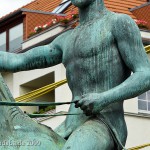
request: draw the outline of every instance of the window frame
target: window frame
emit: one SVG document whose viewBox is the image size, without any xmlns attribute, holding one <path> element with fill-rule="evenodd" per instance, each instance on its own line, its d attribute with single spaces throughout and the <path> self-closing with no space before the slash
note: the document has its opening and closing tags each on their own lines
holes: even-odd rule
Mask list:
<svg viewBox="0 0 150 150">
<path fill-rule="evenodd" d="M 11 52 L 13 52 L 21 49 L 21 47 L 18 48 L 14 50 L 10 50 L 10 45 L 12 44 L 10 44 L 12 40 L 10 40 L 11 36 L 10 33 L 12 32 L 12 28 L 13 29 L 16 27 L 21 25 L 22 29 L 22 43 L 23 41 L 23 23 L 20 23 L 10 28 L 9 29 L 9 44 L 8 42 L 9 47 L 8 51 Z M 20 44 L 21 44 L 21 43 L 20 42 Z"/>
<path fill-rule="evenodd" d="M 1 32 L 0 34 L 4 34 L 5 38 L 5 44 L 4 42 L 5 46 L 5 50 L 1 50 L 3 51 L 6 51 L 7 49 L 7 45 L 6 47 L 7 43 L 6 38 L 7 34 L 5 30 L 4 32 Z M 2 46 L 1 44 L 0 46 Z"/>
<path fill-rule="evenodd" d="M 150 97 L 148 97 L 148 92 L 150 92 L 150 90 L 144 93 L 143 94 L 146 94 L 146 98 L 144 99 L 139 98 L 140 95 L 138 96 L 138 111 L 139 113 L 146 113 L 146 114 L 150 114 L 150 108 L 149 108 L 149 104 L 150 104 Z M 139 100 L 141 102 L 143 101 L 143 102 L 146 102 L 146 107 L 147 109 L 143 110 L 142 109 L 139 109 Z M 142 94 L 141 94 L 142 95 Z"/>
<path fill-rule="evenodd" d="M 6 52 L 10 52 L 13 53 L 18 50 L 22 48 L 20 46 L 20 48 L 13 51 L 9 51 L 9 30 L 14 27 L 20 24 L 23 24 L 23 30 L 22 28 L 23 32 L 24 35 L 24 24 L 22 19 L 19 19 L 18 21 L 12 24 L 11 22 L 10 24 L 3 27 L 0 31 L 0 33 L 6 32 Z"/>
</svg>

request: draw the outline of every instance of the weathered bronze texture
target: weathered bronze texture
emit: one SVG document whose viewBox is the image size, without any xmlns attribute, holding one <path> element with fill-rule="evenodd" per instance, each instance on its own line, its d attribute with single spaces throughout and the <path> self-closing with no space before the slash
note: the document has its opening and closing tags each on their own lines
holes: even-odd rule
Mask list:
<svg viewBox="0 0 150 150">
<path fill-rule="evenodd" d="M 127 130 L 124 118 L 123 101 L 134 97 L 150 89 L 150 63 L 144 49 L 138 27 L 132 19 L 127 15 L 114 13 L 107 10 L 104 5 L 103 0 L 71 0 L 73 4 L 79 8 L 80 24 L 74 29 L 68 31 L 57 37 L 51 44 L 34 48 L 22 54 L 15 54 L 3 52 L 0 53 L 0 70 L 2 71 L 15 72 L 50 67 L 58 64 L 63 63 L 66 68 L 66 73 L 69 86 L 72 92 L 72 101 L 76 102 L 71 104 L 69 111 L 70 114 L 80 114 L 76 115 L 67 116 L 66 120 L 57 128 L 54 132 L 46 127 L 33 122 L 30 118 L 23 114 L 19 108 L 15 106 L 1 106 L 1 128 L 0 141 L 7 140 L 39 140 L 41 143 L 40 147 L 36 146 L 32 149 L 39 150 L 60 150 L 58 149 L 67 150 L 121 150 L 125 144 L 127 136 Z M 5 150 L 9 149 L 21 150 L 28 148 L 24 146 L 18 147 L 11 147 L 4 146 Z M 2 94 L 2 101 L 4 101 L 8 98 Z"/>
</svg>

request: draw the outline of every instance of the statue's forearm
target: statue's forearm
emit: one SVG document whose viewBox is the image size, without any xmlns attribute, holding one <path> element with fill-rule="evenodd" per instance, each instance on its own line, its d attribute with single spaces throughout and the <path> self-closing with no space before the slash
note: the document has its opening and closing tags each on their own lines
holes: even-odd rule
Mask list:
<svg viewBox="0 0 150 150">
<path fill-rule="evenodd" d="M 135 73 L 122 83 L 119 85 L 103 93 L 105 98 L 105 100 L 103 102 L 104 106 L 106 106 L 112 103 L 118 102 L 124 100 L 135 97 L 146 91 L 150 89 L 150 71 L 145 71 L 141 72 L 137 72 Z"/>
<path fill-rule="evenodd" d="M 50 45 L 46 45 L 44 46 L 40 46 L 32 49 L 24 53 L 18 54 L 9 53 L 5 52 L 0 52 L 0 71 L 11 72 L 24 71 L 28 70 L 44 68 L 56 65 L 57 64 L 61 63 L 62 59 L 62 55 L 61 51 L 57 50 L 54 46 Z"/>
</svg>

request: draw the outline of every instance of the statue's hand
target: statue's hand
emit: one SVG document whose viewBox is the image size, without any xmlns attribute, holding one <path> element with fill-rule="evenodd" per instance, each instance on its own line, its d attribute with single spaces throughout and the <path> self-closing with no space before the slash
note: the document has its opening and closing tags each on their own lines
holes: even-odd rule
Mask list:
<svg viewBox="0 0 150 150">
<path fill-rule="evenodd" d="M 101 94 L 95 93 L 91 93 L 93 94 L 87 94 L 83 95 L 79 101 L 75 103 L 77 104 L 75 106 L 76 108 L 80 107 L 88 117 L 90 115 L 95 115 L 99 113 L 100 113 L 100 112 L 105 106 L 105 100 L 103 95 Z"/>
</svg>

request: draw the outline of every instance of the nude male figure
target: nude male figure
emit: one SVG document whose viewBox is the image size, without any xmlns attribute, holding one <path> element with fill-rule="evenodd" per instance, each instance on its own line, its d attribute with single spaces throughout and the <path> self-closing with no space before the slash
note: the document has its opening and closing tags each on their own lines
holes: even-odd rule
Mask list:
<svg viewBox="0 0 150 150">
<path fill-rule="evenodd" d="M 48 45 L 37 47 L 23 54 L 13 54 L 1 53 L 0 64 L 4 64 L 0 66 L 0 70 L 5 71 L 10 71 L 14 72 L 48 67 L 63 63 L 66 68 L 66 73 L 69 86 L 72 92 L 72 101 L 79 101 L 70 106 L 69 113 L 82 113 L 81 115 L 71 116 L 67 116 L 66 120 L 55 130 L 57 133 L 67 140 L 63 146 L 63 150 L 112 150 L 121 149 L 120 145 L 117 147 L 108 129 L 100 119 L 103 116 L 116 135 L 123 145 L 125 145 L 127 134 L 126 124 L 124 119 L 123 102 L 125 100 L 136 96 L 150 89 L 150 63 L 144 49 L 138 28 L 130 17 L 126 15 L 113 13 L 109 11 L 105 8 L 102 0 L 71 0 L 73 4 L 79 8 L 80 22 L 79 26 L 72 30 L 68 31 L 56 38 L 53 42 Z M 130 76 L 131 71 L 134 73 Z"/>
</svg>

